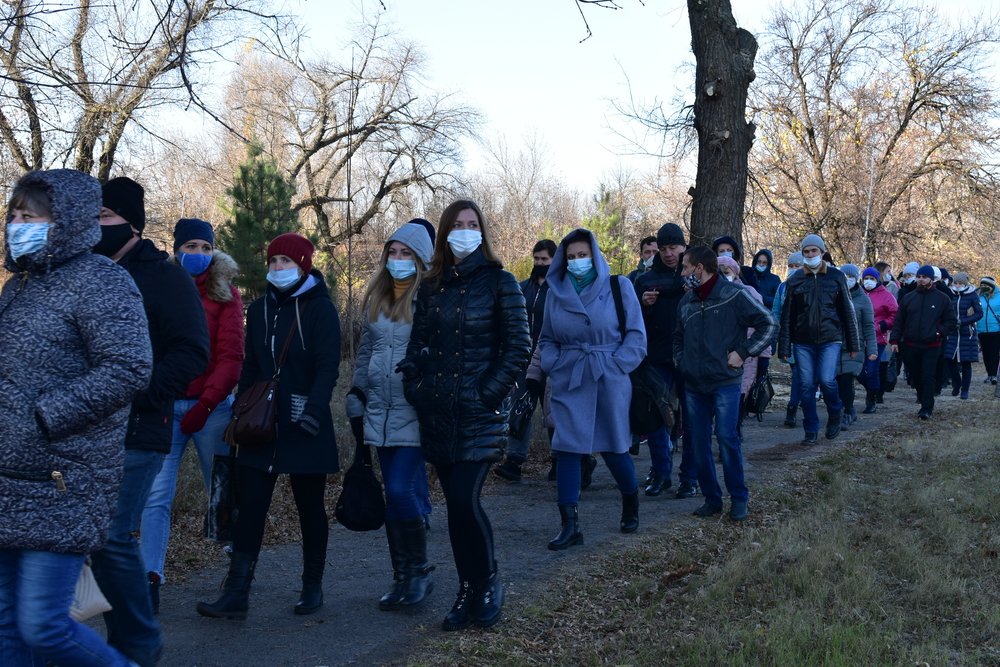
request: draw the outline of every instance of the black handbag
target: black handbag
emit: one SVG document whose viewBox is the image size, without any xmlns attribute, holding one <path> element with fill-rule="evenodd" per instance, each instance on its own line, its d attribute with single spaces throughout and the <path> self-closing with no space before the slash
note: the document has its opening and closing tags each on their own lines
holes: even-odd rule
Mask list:
<svg viewBox="0 0 1000 667">
<path fill-rule="evenodd" d="M 631 432 L 635 434 L 649 434 L 665 426 L 669 428 L 673 426 L 673 414 L 676 400 L 671 388 L 659 372 L 644 358 L 638 367 L 629 374 L 632 387 L 632 396 L 629 408 L 629 423 Z M 621 339 L 625 339 L 625 318 L 620 285 L 617 274 L 611 277 L 611 289 L 616 308 Z"/>
<path fill-rule="evenodd" d="M 883 392 L 892 392 L 894 389 L 898 380 L 898 368 L 897 353 L 893 352 L 890 356 L 886 370 L 885 377 L 885 386 L 881 388 Z"/>
<path fill-rule="evenodd" d="M 216 454 L 213 459 L 209 494 L 208 507 L 204 521 L 203 532 L 206 539 L 218 542 L 230 542 L 233 538 L 233 534 L 238 515 L 238 508 L 236 498 L 236 454 Z"/>
<path fill-rule="evenodd" d="M 361 442 L 357 442 L 354 460 L 344 475 L 341 493 L 337 500 L 334 513 L 338 522 L 349 530 L 360 532 L 376 530 L 383 526 L 385 519 L 385 503 L 382 486 L 373 471 L 370 447 Z"/>
<path fill-rule="evenodd" d="M 757 421 L 762 422 L 764 414 L 775 393 L 773 387 L 769 374 L 765 374 L 755 379 L 747 393 L 744 403 L 744 414 L 748 416 L 752 414 L 756 416 Z"/>
<path fill-rule="evenodd" d="M 512 400 L 508 419 L 509 435 L 516 440 L 521 440 L 530 427 L 532 418 L 537 404 L 536 397 L 528 390 L 524 376 L 517 380 L 511 393 Z"/>
</svg>

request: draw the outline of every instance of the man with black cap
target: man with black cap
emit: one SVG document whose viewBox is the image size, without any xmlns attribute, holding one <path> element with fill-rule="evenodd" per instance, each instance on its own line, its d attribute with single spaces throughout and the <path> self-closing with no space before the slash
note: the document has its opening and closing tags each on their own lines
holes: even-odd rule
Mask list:
<svg viewBox="0 0 1000 667">
<path fill-rule="evenodd" d="M 168 255 L 142 236 L 145 225 L 144 192 L 142 186 L 125 176 L 108 181 L 103 187 L 103 205 L 100 216 L 101 239 L 93 250 L 114 260 L 128 271 L 141 293 L 148 322 L 154 365 L 149 387 L 134 397 L 126 434 L 124 474 L 106 546 L 92 555 L 93 571 L 99 585 L 113 609 L 105 614 L 108 642 L 142 667 L 156 664 L 163 647 L 158 623 L 154 617 L 146 569 L 137 543 L 141 518 L 152 484 L 172 443 L 173 401 L 184 392 L 191 381 L 205 370 L 209 359 L 209 341 L 204 311 L 195 284 L 183 268 L 167 262 Z"/>
<path fill-rule="evenodd" d="M 660 373 L 670 386 L 677 386 L 680 396 L 680 377 L 674 366 L 672 346 L 673 336 L 677 321 L 678 305 L 684 294 L 684 281 L 681 275 L 681 258 L 687 246 L 682 229 L 675 223 L 666 223 L 658 230 L 656 238 L 658 251 L 649 270 L 636 278 L 635 288 L 641 304 L 647 339 L 647 359 Z M 657 496 L 670 487 L 673 463 L 671 438 L 667 427 L 663 426 L 648 435 L 651 464 L 644 491 L 647 496 Z M 684 446 L 680 471 L 680 484 L 677 497 L 693 497 L 698 490 L 697 473 L 689 448 Z"/>
<path fill-rule="evenodd" d="M 901 350 L 906 366 L 909 370 L 911 384 L 916 388 L 921 407 L 917 416 L 922 420 L 928 420 L 932 415 L 937 387 L 937 366 L 945 339 L 957 329 L 957 319 L 949 298 L 934 287 L 935 272 L 932 266 L 926 265 L 919 268 L 916 273 L 917 287 L 901 299 L 889 340 L 892 351 L 897 353 Z"/>
</svg>

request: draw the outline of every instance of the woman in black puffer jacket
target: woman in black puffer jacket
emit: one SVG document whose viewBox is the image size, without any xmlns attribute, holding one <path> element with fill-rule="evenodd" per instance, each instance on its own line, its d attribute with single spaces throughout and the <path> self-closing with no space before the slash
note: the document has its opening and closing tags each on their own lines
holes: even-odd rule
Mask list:
<svg viewBox="0 0 1000 667">
<path fill-rule="evenodd" d="M 502 458 L 508 432 L 504 399 L 529 360 L 530 342 L 524 298 L 515 278 L 504 270 L 490 247 L 485 221 L 476 203 L 460 199 L 445 209 L 440 220 L 432 267 L 420 288 L 407 355 L 398 370 L 403 373 L 405 398 L 417 409 L 424 458 L 435 466 L 447 502 L 450 538 L 460 581 L 459 597 L 443 623 L 444 630 L 458 630 L 473 624 L 487 628 L 498 622 L 503 601 L 494 558 L 492 527 L 480 504 L 481 489 L 491 464 Z"/>
</svg>

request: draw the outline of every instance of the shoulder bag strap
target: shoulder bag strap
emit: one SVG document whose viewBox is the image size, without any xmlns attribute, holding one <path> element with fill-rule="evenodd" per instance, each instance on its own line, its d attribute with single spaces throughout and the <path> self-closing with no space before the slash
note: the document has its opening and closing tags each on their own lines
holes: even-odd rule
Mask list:
<svg viewBox="0 0 1000 667">
<path fill-rule="evenodd" d="M 610 284 L 616 310 L 618 320 L 620 335 L 623 343 L 626 334 L 624 310 L 621 290 L 621 286 L 618 275 L 612 275 Z"/>
<path fill-rule="evenodd" d="M 298 316 L 294 317 L 289 333 L 285 340 L 282 350 L 276 362 L 274 378 L 277 378 L 285 361 L 292 341 L 297 331 L 298 327 L 299 317 L 305 309 L 304 304 L 299 310 Z"/>
</svg>

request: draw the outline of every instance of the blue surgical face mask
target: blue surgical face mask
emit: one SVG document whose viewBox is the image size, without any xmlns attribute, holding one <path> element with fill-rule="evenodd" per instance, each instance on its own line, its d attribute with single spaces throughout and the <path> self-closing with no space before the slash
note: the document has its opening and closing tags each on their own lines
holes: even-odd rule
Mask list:
<svg viewBox="0 0 1000 667">
<path fill-rule="evenodd" d="M 581 278 L 587 274 L 593 267 L 593 259 L 588 257 L 586 258 L 572 259 L 567 262 L 567 270 L 576 277 Z"/>
<path fill-rule="evenodd" d="M 723 251 L 718 253 L 719 258 L 720 257 L 733 257 L 733 251 L 730 251 L 726 250 L 728 251 Z"/>
<path fill-rule="evenodd" d="M 206 271 L 212 262 L 213 256 L 201 253 L 187 253 L 178 251 L 176 256 L 179 264 L 192 275 L 196 276 L 200 275 Z"/>
<path fill-rule="evenodd" d="M 763 273 L 763 272 L 767 271 L 768 267 L 767 265 L 755 265 L 755 269 L 759 272 Z"/>
<path fill-rule="evenodd" d="M 416 264 L 415 260 L 396 259 L 388 259 L 386 265 L 389 274 L 396 280 L 402 281 L 412 277 L 416 274 Z"/>
<path fill-rule="evenodd" d="M 6 235 L 12 258 L 16 260 L 22 256 L 37 252 L 46 246 L 51 222 L 33 222 L 31 223 L 8 223 L 6 227 Z"/>
<path fill-rule="evenodd" d="M 269 270 L 266 278 L 268 282 L 275 286 L 278 289 L 282 291 L 286 290 L 297 282 L 300 277 L 299 270 L 296 266 L 291 268 L 280 270 Z"/>
</svg>

